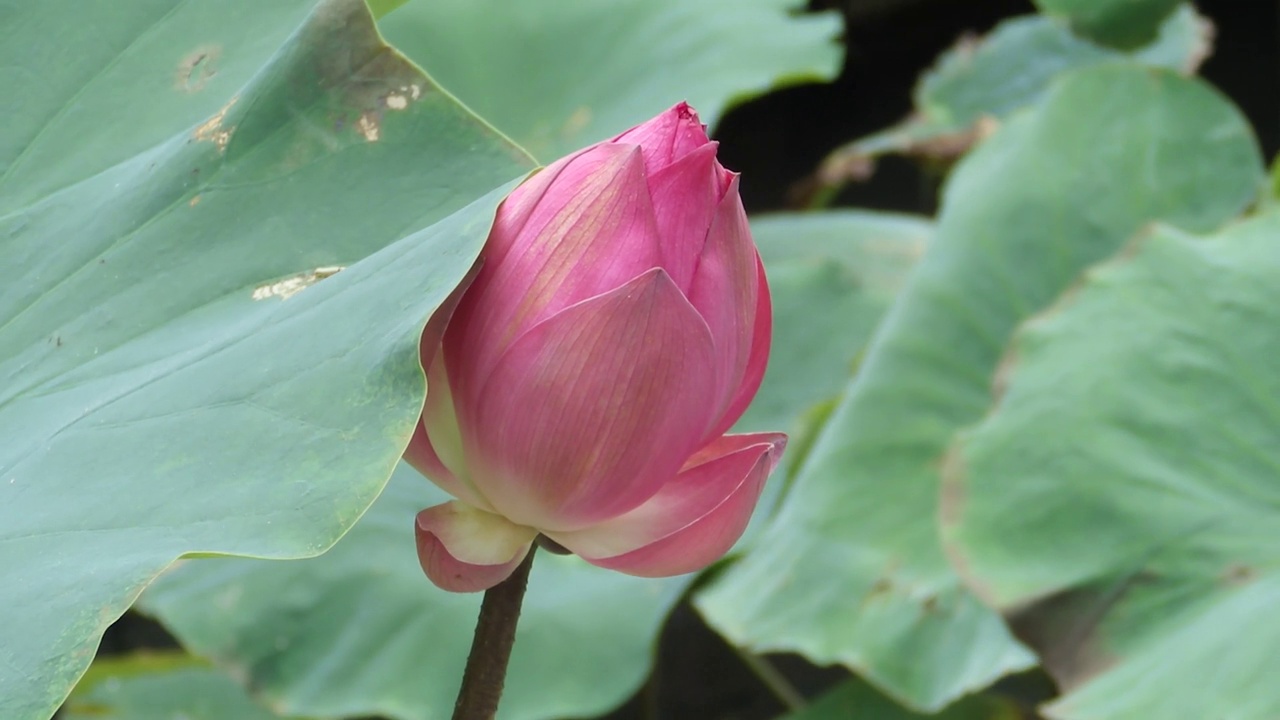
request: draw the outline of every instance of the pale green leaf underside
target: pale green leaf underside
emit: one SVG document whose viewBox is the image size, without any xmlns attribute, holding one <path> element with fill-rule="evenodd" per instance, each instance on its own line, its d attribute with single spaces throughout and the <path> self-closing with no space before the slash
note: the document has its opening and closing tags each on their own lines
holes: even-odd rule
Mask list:
<svg viewBox="0 0 1280 720">
<path fill-rule="evenodd" d="M 1050 304 L 1086 266 L 1109 256 L 1142 225 L 1158 218 L 1195 230 L 1211 229 L 1232 217 L 1255 196 L 1261 182 L 1261 162 L 1248 126 L 1233 108 L 1201 83 L 1168 73 L 1117 63 L 1064 76 L 1039 108 L 1012 121 L 959 165 L 946 190 L 935 239 L 873 340 L 859 374 L 812 450 L 781 510 L 742 561 L 699 597 L 699 606 L 712 624 L 735 641 L 754 648 L 798 651 L 818 662 L 843 662 L 906 704 L 933 710 L 1007 672 L 1033 663 L 1032 655 L 1012 639 L 999 617 L 963 588 L 942 551 L 936 528 L 940 462 L 952 433 L 980 418 L 990 403 L 990 382 L 1006 343 L 1021 320 Z"/>
<path fill-rule="evenodd" d="M 1140 239 L 1113 261 L 1094 269 L 1071 295 L 1025 326 L 1006 361 L 1007 387 L 993 415 L 961 437 L 947 477 L 946 534 L 973 585 L 1013 618 L 1069 692 L 1050 709 L 1051 716 L 1073 720 L 1123 720 L 1165 717 L 1263 719 L 1280 715 L 1273 679 L 1280 675 L 1280 622 L 1275 612 L 1280 595 L 1280 338 L 1272 329 L 1280 326 L 1280 216 L 1272 213 L 1203 239 L 1164 228 Z"/>
<path fill-rule="evenodd" d="M 816 213 L 779 213 L 754 217 L 750 225 L 766 269 L 772 299 L 773 335 L 767 373 L 754 400 L 734 428 L 734 432 L 784 431 L 790 435 L 789 446 L 768 484 L 740 548 L 764 525 L 786 489 L 788 476 L 805 454 L 807 446 L 829 407 L 848 384 L 874 331 L 934 232 L 932 223 L 920 217 L 868 211 L 846 210 Z"/>
</svg>

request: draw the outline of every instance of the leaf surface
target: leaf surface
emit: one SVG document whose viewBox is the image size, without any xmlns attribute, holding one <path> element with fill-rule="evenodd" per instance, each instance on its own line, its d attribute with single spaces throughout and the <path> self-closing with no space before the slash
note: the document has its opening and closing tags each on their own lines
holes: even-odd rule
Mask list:
<svg viewBox="0 0 1280 720">
<path fill-rule="evenodd" d="M 934 240 L 872 341 L 861 369 L 811 450 L 780 510 L 741 561 L 698 597 L 698 605 L 710 622 L 731 640 L 756 649 L 798 651 L 818 663 L 843 663 L 907 705 L 932 711 L 1008 672 L 1033 665 L 1034 657 L 1012 637 L 999 617 L 962 586 L 942 550 L 936 525 L 942 456 L 954 432 L 980 419 L 990 404 L 990 383 L 1006 344 L 1021 321 L 1049 305 L 1088 266 L 1111 255 L 1143 225 L 1159 219 L 1193 230 L 1212 230 L 1237 214 L 1262 187 L 1261 159 L 1247 124 L 1229 104 L 1197 80 L 1122 63 L 1074 72 L 1059 83 L 1039 108 L 1012 121 L 959 165 L 946 190 Z"/>
<path fill-rule="evenodd" d="M 1280 594 L 1280 340 L 1272 330 L 1280 321 L 1280 216 L 1273 212 L 1204 238 L 1162 227 L 1140 238 L 1113 260 L 1091 270 L 1074 292 L 1024 326 L 1004 364 L 1005 385 L 995 412 L 958 440 L 946 475 L 945 536 L 965 575 L 1034 646 L 1067 693 L 1047 710 L 1055 718 L 1084 720 L 1192 717 L 1260 720 L 1280 715 L 1280 704 L 1271 681 L 1280 671 L 1280 624 L 1274 611 Z"/>
<path fill-rule="evenodd" d="M 0 287 L 0 595 L 7 610 L 0 626 L 0 716 L 17 720 L 48 718 L 89 663 L 100 635 L 152 578 L 180 555 L 196 552 L 296 558 L 322 552 L 355 522 L 385 484 L 410 434 L 426 390 L 416 348 L 425 321 L 474 263 L 506 184 L 528 170 L 531 161 L 381 42 L 360 0 L 189 3 L 136 0 L 102 5 L 62 2 L 21 4 L 0 28 L 0 90 L 24 100 L 0 140 L 0 265 L 10 278 Z"/>
</svg>

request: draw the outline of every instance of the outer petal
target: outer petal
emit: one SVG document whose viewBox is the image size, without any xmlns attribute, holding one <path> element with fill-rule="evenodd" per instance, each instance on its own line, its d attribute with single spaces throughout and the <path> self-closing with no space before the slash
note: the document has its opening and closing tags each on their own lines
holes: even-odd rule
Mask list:
<svg viewBox="0 0 1280 720">
<path fill-rule="evenodd" d="M 709 325 L 716 345 L 717 369 L 717 417 L 724 416 L 742 383 L 751 357 L 755 336 L 760 333 L 757 321 L 760 289 L 759 259 L 751 238 L 746 216 L 737 192 L 737 177 L 719 205 L 689 293 L 689 299 Z M 719 436 L 737 417 L 709 428 L 708 439 Z"/>
<path fill-rule="evenodd" d="M 456 321 L 450 324 L 445 341 L 447 367 L 464 408 L 487 376 L 499 356 L 520 335 L 544 319 L 573 304 L 615 288 L 651 268 L 660 266 L 659 236 L 639 151 L 632 146 L 598 145 L 578 155 L 560 169 L 552 187 L 548 188 L 511 239 L 498 227 L 490 235 L 490 244 L 509 249 L 488 260 L 459 306 Z"/>
<path fill-rule="evenodd" d="M 574 533 L 552 533 L 552 539 L 599 566 L 643 576 L 667 576 L 700 570 L 724 555 L 744 531 L 765 482 L 784 450 L 787 437 L 776 432 L 722 437 L 694 456 L 680 473 L 645 504 L 620 517 Z"/>
<path fill-rule="evenodd" d="M 428 370 L 428 390 L 423 411 L 409 445 L 404 454 L 404 459 L 445 491 L 473 506 L 492 512 L 492 507 L 471 484 L 450 385 L 441 353 L 437 352 Z"/>
<path fill-rule="evenodd" d="M 452 399 L 452 392 L 445 374 L 441 345 L 441 338 L 462 296 L 473 282 L 479 270 L 478 262 L 451 293 L 427 322 L 420 340 L 420 360 L 427 373 L 427 393 L 423 411 L 404 454 L 404 459 L 440 487 L 455 496 L 487 510 L 489 506 L 465 483 L 465 462 L 462 454 Z M 427 425 L 433 426 L 434 430 L 428 431 Z"/>
<path fill-rule="evenodd" d="M 741 417 L 758 391 L 765 373 L 771 345 L 772 327 L 772 317 L 771 298 L 762 261 L 756 256 L 758 282 L 757 287 L 757 307 L 754 317 L 754 325 L 751 348 L 743 375 L 720 421 L 714 425 L 708 437 L 714 437 L 726 431 Z"/>
<path fill-rule="evenodd" d="M 660 237 L 662 265 L 669 273 L 681 291 L 688 294 L 713 221 L 716 215 L 721 194 L 719 183 L 720 168 L 716 160 L 717 143 L 707 143 L 673 163 L 651 174 L 648 181 Z"/>
<path fill-rule="evenodd" d="M 463 418 L 463 434 L 474 482 L 499 512 L 516 522 L 548 531 L 577 529 L 626 512 L 646 501 L 682 466 L 713 418 L 713 344 L 705 324 L 663 270 L 655 268 L 613 291 L 571 307 L 531 330 L 510 347 L 482 390 L 474 419 Z"/>
<path fill-rule="evenodd" d="M 566 156 L 532 174 L 505 198 L 499 206 L 490 234 L 482 253 L 482 260 L 489 264 L 500 264 L 512 247 L 513 243 L 550 190 L 560 182 L 560 177 L 580 155 L 589 152 L 591 148 L 584 149 Z"/>
<path fill-rule="evenodd" d="M 416 517 L 415 534 L 420 564 L 429 579 L 440 588 L 454 592 L 474 592 L 490 588 L 508 577 L 525 556 L 537 534 L 536 530 L 516 525 L 499 516 L 456 502 L 450 502 L 422 510 Z"/>
<path fill-rule="evenodd" d="M 653 173 L 701 146 L 709 142 L 704 126 L 693 109 L 686 102 L 680 102 L 652 119 L 615 137 L 613 142 L 640 145 L 644 154 L 645 167 L 649 173 Z"/>
</svg>

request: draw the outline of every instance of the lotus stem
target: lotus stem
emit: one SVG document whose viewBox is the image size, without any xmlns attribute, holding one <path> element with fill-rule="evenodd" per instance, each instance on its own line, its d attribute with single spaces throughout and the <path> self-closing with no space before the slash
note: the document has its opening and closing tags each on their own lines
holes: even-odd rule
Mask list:
<svg viewBox="0 0 1280 720">
<path fill-rule="evenodd" d="M 506 673 L 515 639 L 515 633 L 536 548 L 535 544 L 515 571 L 506 580 L 485 591 L 452 720 L 494 720 L 504 687 Z"/>
</svg>

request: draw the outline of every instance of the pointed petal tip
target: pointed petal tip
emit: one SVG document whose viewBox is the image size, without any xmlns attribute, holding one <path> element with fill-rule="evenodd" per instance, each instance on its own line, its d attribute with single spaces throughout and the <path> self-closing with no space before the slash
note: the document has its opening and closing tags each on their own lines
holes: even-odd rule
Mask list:
<svg viewBox="0 0 1280 720">
<path fill-rule="evenodd" d="M 684 102 L 680 102 L 647 121 L 616 136 L 611 143 L 632 143 L 643 147 L 646 159 L 646 166 L 651 173 L 671 163 L 693 150 L 710 142 L 705 128 L 694 109 Z"/>
<path fill-rule="evenodd" d="M 475 509 L 455 501 L 428 508 L 418 513 L 415 524 L 415 539 L 420 566 L 432 583 L 446 591 L 464 593 L 483 591 L 496 585 L 508 577 L 525 557 L 536 534 L 534 530 L 515 525 L 498 516 Z"/>
</svg>

